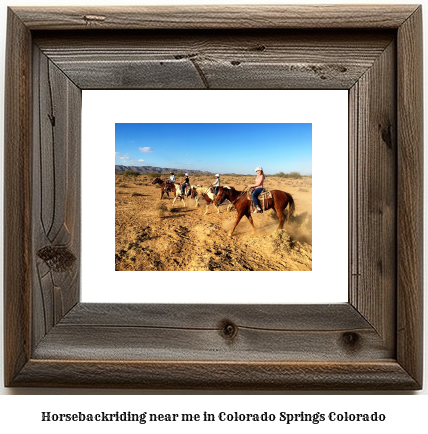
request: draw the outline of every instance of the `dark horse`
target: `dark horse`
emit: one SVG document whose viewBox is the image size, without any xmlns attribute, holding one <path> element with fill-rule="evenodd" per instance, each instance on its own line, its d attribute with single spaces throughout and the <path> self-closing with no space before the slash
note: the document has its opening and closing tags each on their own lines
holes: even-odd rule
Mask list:
<svg viewBox="0 0 428 434">
<path fill-rule="evenodd" d="M 215 199 L 214 204 L 218 205 L 227 199 L 235 206 L 238 214 L 233 227 L 229 234 L 231 237 L 237 225 L 244 215 L 247 217 L 253 228 L 254 233 L 255 232 L 255 228 L 251 214 L 251 200 L 248 200 L 247 195 L 247 191 L 238 191 L 233 188 L 226 188 L 220 187 L 217 195 Z M 279 220 L 279 225 L 277 229 L 282 229 L 284 222 L 284 212 L 288 204 L 289 207 L 288 218 L 294 215 L 295 207 L 294 200 L 290 194 L 279 190 L 271 190 L 272 198 L 265 200 L 265 209 L 275 209 Z"/>
<path fill-rule="evenodd" d="M 173 193 L 174 197 L 173 206 L 174 204 L 176 199 L 179 198 L 182 200 L 184 205 L 185 205 L 184 198 L 181 193 L 181 189 L 179 184 L 167 183 L 166 181 L 162 181 L 159 177 L 156 177 L 152 182 L 152 184 L 159 184 L 161 188 L 161 195 L 160 199 L 162 199 L 164 194 L 166 193 L 169 200 L 169 192 Z M 186 191 L 184 196 L 189 196 L 190 192 L 189 188 L 188 191 Z"/>
<path fill-rule="evenodd" d="M 163 181 L 158 177 L 156 177 L 152 182 L 152 184 L 159 184 L 161 188 L 161 195 L 160 199 L 162 199 L 164 194 L 166 193 L 169 200 L 169 191 L 173 192 L 175 194 L 175 187 L 172 185 L 174 184 L 169 184 L 165 181 Z M 173 187 L 174 189 L 173 191 L 171 191 L 171 187 Z"/>
</svg>

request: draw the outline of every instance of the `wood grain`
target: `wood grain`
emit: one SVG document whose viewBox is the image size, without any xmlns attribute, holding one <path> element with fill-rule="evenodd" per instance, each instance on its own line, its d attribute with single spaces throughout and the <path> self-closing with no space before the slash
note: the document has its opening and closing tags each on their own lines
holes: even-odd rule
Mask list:
<svg viewBox="0 0 428 434">
<path fill-rule="evenodd" d="M 20 372 L 15 381 L 16 386 L 60 387 L 115 388 L 127 389 L 131 388 L 152 389 L 185 389 L 256 390 L 355 390 L 412 390 L 419 387 L 403 368 L 398 363 L 385 361 L 381 362 L 376 361 L 356 364 L 352 363 L 317 363 L 257 362 L 253 363 L 237 362 L 137 362 L 81 361 L 31 360 Z"/>
<path fill-rule="evenodd" d="M 81 91 L 44 55 L 34 46 L 33 55 L 33 92 L 34 96 L 33 117 L 33 180 L 32 209 L 33 215 L 32 238 L 33 248 L 36 253 L 33 258 L 34 275 L 33 308 L 44 314 L 33 317 L 33 346 L 37 344 L 64 316 L 79 300 L 80 276 L 79 258 L 80 250 L 80 111 L 75 108 L 81 106 Z"/>
<path fill-rule="evenodd" d="M 119 38 L 117 32 L 104 34 L 101 38 L 87 37 L 89 33 L 83 32 L 80 38 L 63 37 L 56 32 L 35 38 L 35 43 L 64 73 L 70 80 L 82 89 L 164 89 L 349 89 L 374 63 L 394 38 L 392 32 L 377 33 L 363 32 L 327 32 L 313 31 L 304 33 L 295 31 L 255 32 L 251 34 L 221 31 L 175 32 L 148 32 L 135 35 L 123 33 Z"/>
<path fill-rule="evenodd" d="M 400 49 L 398 59 L 398 85 L 397 89 L 398 109 L 398 138 L 400 145 L 398 152 L 398 202 L 397 206 L 398 228 L 398 253 L 397 264 L 398 268 L 397 299 L 399 306 L 397 321 L 397 337 L 398 347 L 397 358 L 402 365 L 417 381 L 422 382 L 423 359 L 422 346 L 417 343 L 422 341 L 423 319 L 423 243 L 423 126 L 423 99 L 422 30 L 422 9 L 421 7 L 403 24 L 398 33 L 398 45 Z"/>
<path fill-rule="evenodd" d="M 269 7 L 253 5 L 237 6 L 217 5 L 203 6 L 124 7 L 47 7 L 39 10 L 29 7 L 14 7 L 13 9 L 25 25 L 32 30 L 48 30 L 109 29 L 229 29 L 309 29 L 354 28 L 397 29 L 418 7 L 414 5 L 297 5 L 290 6 L 278 5 Z"/>
<path fill-rule="evenodd" d="M 38 345 L 33 355 L 37 359 L 109 360 L 186 361 L 245 361 L 249 362 L 284 361 L 339 361 L 352 362 L 369 360 L 374 357 L 379 360 L 392 358 L 395 354 L 387 348 L 378 333 L 348 304 L 329 306 L 316 305 L 302 306 L 254 305 L 112 305 L 80 304 Z M 227 326 L 233 327 L 234 333 L 229 335 L 226 331 Z"/>
<path fill-rule="evenodd" d="M 383 338 L 385 345 L 393 349 L 395 345 L 396 311 L 396 268 L 397 242 L 395 229 L 397 225 L 396 215 L 397 197 L 396 189 L 397 177 L 397 132 L 395 98 L 396 78 L 394 65 L 396 54 L 395 43 L 391 42 L 374 64 L 358 81 L 350 94 L 351 105 L 350 116 L 351 131 L 355 128 L 354 134 L 350 136 L 350 174 L 351 190 L 350 215 L 351 270 L 350 301 Z"/>
<path fill-rule="evenodd" d="M 4 286 L 5 290 L 4 301 L 5 338 L 4 343 L 5 359 L 4 368 L 5 382 L 9 383 L 22 368 L 30 357 L 31 334 L 30 330 L 32 277 L 31 272 L 31 258 L 32 254 L 30 230 L 31 226 L 31 217 L 28 211 L 31 207 L 31 173 L 30 166 L 31 158 L 29 144 L 31 137 L 31 106 L 29 101 L 31 77 L 31 44 L 30 33 L 14 13 L 8 10 L 7 41 L 9 48 L 13 43 L 14 49 L 6 50 L 5 91 L 5 142 L 4 165 L 4 228 Z"/>
<path fill-rule="evenodd" d="M 396 389 L 418 389 L 422 387 L 422 97 L 421 10 L 416 6 L 345 6 L 105 8 L 9 8 L 6 73 L 5 162 L 5 226 L 11 229 L 5 233 L 5 382 L 8 387 L 29 386 L 260 389 Z M 82 88 L 268 89 L 305 88 L 349 89 L 349 303 L 334 305 L 109 305 L 80 303 L 80 124 Z"/>
</svg>

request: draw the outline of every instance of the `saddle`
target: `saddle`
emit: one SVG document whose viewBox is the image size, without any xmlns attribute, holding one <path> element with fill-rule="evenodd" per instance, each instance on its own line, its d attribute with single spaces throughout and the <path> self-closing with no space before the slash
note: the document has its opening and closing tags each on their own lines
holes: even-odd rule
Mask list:
<svg viewBox="0 0 428 434">
<path fill-rule="evenodd" d="M 272 195 L 270 191 L 264 188 L 263 188 L 262 192 L 259 194 L 258 198 L 262 206 L 262 212 L 263 210 L 264 212 L 267 207 L 267 203 L 265 202 L 269 199 L 272 199 Z M 251 212 L 255 211 L 255 206 L 254 202 L 252 198 L 252 195 L 254 191 L 254 188 L 252 188 L 248 190 L 247 195 L 247 199 L 251 201 Z"/>
</svg>

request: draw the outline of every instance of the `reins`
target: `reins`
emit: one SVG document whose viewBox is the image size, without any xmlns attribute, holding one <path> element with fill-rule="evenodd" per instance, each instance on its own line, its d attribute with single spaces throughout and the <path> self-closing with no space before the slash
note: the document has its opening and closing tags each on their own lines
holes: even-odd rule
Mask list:
<svg viewBox="0 0 428 434">
<path fill-rule="evenodd" d="M 248 192 L 247 191 L 245 187 L 244 189 L 238 197 L 237 199 L 232 202 L 233 206 L 244 194 L 244 193 Z"/>
</svg>

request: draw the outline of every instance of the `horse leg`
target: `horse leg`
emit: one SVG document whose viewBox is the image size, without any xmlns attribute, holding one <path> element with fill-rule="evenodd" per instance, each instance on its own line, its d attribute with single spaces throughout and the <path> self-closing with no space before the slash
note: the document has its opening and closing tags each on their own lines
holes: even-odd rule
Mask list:
<svg viewBox="0 0 428 434">
<path fill-rule="evenodd" d="M 168 200 L 170 200 L 169 193 L 167 187 L 164 187 L 163 192 L 163 194 L 166 193 L 168 198 Z"/>
<path fill-rule="evenodd" d="M 218 213 L 220 213 L 219 206 L 218 207 L 215 203 L 214 205 L 216 208 Z"/>
<path fill-rule="evenodd" d="M 255 234 L 256 230 L 251 214 L 246 214 L 246 216 L 248 219 L 253 228 L 253 234 Z"/>
<path fill-rule="evenodd" d="M 239 213 L 237 217 L 233 227 L 231 231 L 230 231 L 228 235 L 230 236 L 228 237 L 232 237 L 234 231 L 237 225 L 242 218 L 244 214 L 245 213 Z"/>
<path fill-rule="evenodd" d="M 282 209 L 278 207 L 279 208 L 275 208 L 275 210 L 277 214 L 279 220 L 279 224 L 277 230 L 280 229 L 282 229 L 284 224 L 284 209 Z"/>
<path fill-rule="evenodd" d="M 185 201 L 183 197 L 181 197 L 181 199 L 183 203 L 183 207 L 186 207 L 186 205 Z"/>
<path fill-rule="evenodd" d="M 208 206 L 210 205 L 206 205 L 206 210 L 204 214 L 205 215 L 206 215 L 208 211 Z"/>
</svg>

